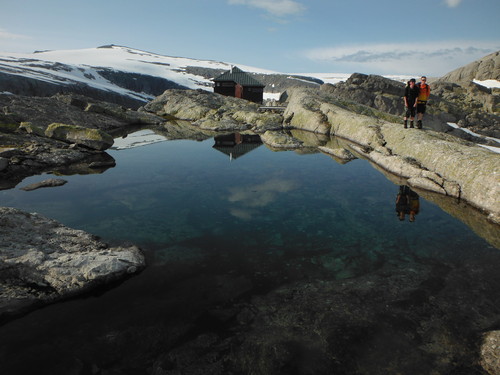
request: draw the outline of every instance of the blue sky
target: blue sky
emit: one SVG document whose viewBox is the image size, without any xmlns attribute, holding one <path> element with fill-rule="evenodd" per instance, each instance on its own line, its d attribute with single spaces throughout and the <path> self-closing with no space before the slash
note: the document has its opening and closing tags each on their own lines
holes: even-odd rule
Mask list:
<svg viewBox="0 0 500 375">
<path fill-rule="evenodd" d="M 0 25 L 0 52 L 31 52 L 35 50 L 82 49 L 108 44 L 117 44 L 166 55 L 215 60 L 289 73 L 301 72 L 398 74 L 438 76 L 500 49 L 500 0 L 494 0 L 289 0 L 166 0 L 162 1 L 94 0 L 79 1 L 57 0 L 1 0 Z"/>
</svg>

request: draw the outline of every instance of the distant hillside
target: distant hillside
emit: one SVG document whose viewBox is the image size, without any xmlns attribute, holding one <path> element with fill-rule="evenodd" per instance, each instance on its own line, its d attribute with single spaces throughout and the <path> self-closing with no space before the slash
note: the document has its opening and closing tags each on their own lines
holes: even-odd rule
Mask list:
<svg viewBox="0 0 500 375">
<path fill-rule="evenodd" d="M 454 70 L 441 77 L 438 81 L 457 83 L 464 83 L 476 80 L 477 81 L 495 80 L 500 81 L 500 51 L 497 51 L 469 64 Z"/>
</svg>

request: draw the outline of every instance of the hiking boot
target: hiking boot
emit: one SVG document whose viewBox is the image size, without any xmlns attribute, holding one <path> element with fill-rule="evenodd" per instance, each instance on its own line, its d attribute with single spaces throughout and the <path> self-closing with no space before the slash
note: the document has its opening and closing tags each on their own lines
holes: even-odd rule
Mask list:
<svg viewBox="0 0 500 375">
<path fill-rule="evenodd" d="M 406 130 L 407 126 L 407 120 L 404 120 L 403 125 L 404 123 L 404 127 Z"/>
<path fill-rule="evenodd" d="M 414 128 L 414 123 L 412 120 L 410 123 L 410 128 Z"/>
<path fill-rule="evenodd" d="M 418 129 L 422 129 L 422 122 L 423 121 L 419 120 L 417 122 L 417 127 Z"/>
</svg>

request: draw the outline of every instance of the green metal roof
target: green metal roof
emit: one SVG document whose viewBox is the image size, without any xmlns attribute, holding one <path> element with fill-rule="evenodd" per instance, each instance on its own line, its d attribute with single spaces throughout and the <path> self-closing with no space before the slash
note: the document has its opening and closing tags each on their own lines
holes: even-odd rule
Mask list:
<svg viewBox="0 0 500 375">
<path fill-rule="evenodd" d="M 252 77 L 247 73 L 243 71 L 237 67 L 233 67 L 232 69 L 226 72 L 215 78 L 214 77 L 214 82 L 230 81 L 235 82 L 243 86 L 251 86 L 266 87 L 261 83 Z"/>
</svg>

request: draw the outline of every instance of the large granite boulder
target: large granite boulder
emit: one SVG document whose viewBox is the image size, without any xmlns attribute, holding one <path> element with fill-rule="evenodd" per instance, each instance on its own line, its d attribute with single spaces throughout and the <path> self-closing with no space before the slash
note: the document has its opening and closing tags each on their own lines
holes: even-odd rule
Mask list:
<svg viewBox="0 0 500 375">
<path fill-rule="evenodd" d="M 202 129 L 218 131 L 234 131 L 251 130 L 261 133 L 268 130 L 281 128 L 282 118 L 279 114 L 271 113 L 258 113 L 259 105 L 255 103 L 242 99 L 220 95 L 202 90 L 167 90 L 163 94 L 144 106 L 141 110 L 152 113 L 170 120 L 184 120 L 191 121 Z"/>
<path fill-rule="evenodd" d="M 500 80 L 500 51 L 497 51 L 486 56 L 469 64 L 454 70 L 441 77 L 440 80 L 445 82 L 462 83 L 467 83 L 473 80 L 478 80 L 482 81 L 487 80 Z"/>
<path fill-rule="evenodd" d="M 354 73 L 344 82 L 340 82 L 335 85 L 328 84 L 321 86 L 321 89 L 327 91 L 340 99 L 344 99 L 362 104 L 366 106 L 372 107 L 391 114 L 397 115 L 401 115 L 404 111 L 403 97 L 404 93 L 404 84 L 378 75 L 369 75 L 358 73 Z"/>
<path fill-rule="evenodd" d="M 69 228 L 55 221 L 36 214 L 31 214 L 12 208 L 0 207 L 0 289 L 0 315 L 18 313 L 40 305 L 84 292 L 96 287 L 138 272 L 145 264 L 144 256 L 136 246 L 119 247 L 110 247 L 93 236 L 85 232 Z"/>
<path fill-rule="evenodd" d="M 392 173 L 407 179 L 410 186 L 462 199 L 488 213 L 490 220 L 500 224 L 500 186 L 497 181 L 500 170 L 500 156 L 473 143 L 468 142 L 449 135 L 428 130 L 404 129 L 401 125 L 386 121 L 386 114 L 359 105 L 347 108 L 344 102 L 340 101 L 328 93 L 316 90 L 295 89 L 290 91 L 290 101 L 284 116 L 288 127 L 299 129 L 313 130 L 320 133 L 327 133 L 351 141 L 350 148 L 356 154 L 374 162 Z"/>
<path fill-rule="evenodd" d="M 73 143 L 96 150 L 102 151 L 112 146 L 114 141 L 111 136 L 103 131 L 96 129 L 90 129 L 79 126 L 56 123 L 51 123 L 45 131 L 45 135 L 50 138 L 61 140 L 69 143 Z"/>
</svg>

